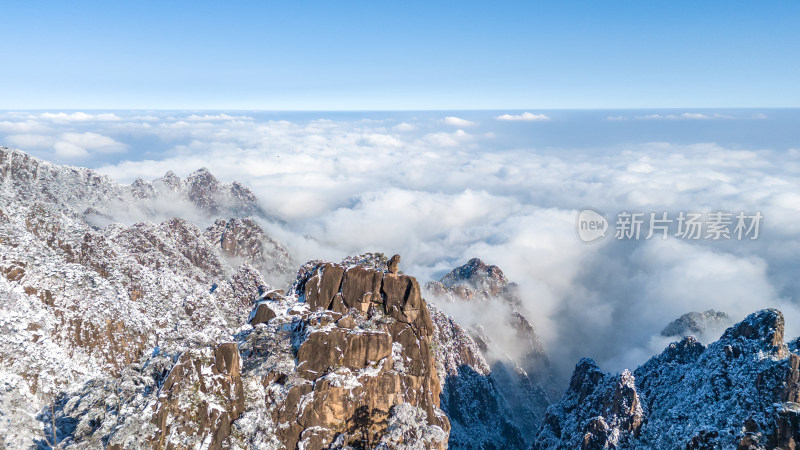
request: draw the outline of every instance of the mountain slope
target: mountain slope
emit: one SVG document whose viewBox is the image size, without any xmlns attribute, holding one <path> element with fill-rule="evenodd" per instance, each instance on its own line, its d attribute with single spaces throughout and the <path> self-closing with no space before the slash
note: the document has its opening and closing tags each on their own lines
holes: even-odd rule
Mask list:
<svg viewBox="0 0 800 450">
<path fill-rule="evenodd" d="M 258 218 L 230 216 L 259 210 L 254 196 L 241 185 L 220 183 L 204 169 L 183 180 L 171 173 L 156 181 L 120 185 L 87 169 L 59 166 L 32 158 L 16 150 L 0 149 L 0 294 L 4 301 L 0 303 L 0 406 L 3 448 L 140 448 L 368 448 L 444 448 L 448 443 L 449 420 L 439 406 L 445 404 L 474 430 L 485 430 L 481 443 L 524 445 L 475 342 L 452 318 L 435 309 L 429 311 L 415 279 L 397 272 L 382 254 L 359 255 L 335 264 L 316 260 L 303 265 L 293 281 L 286 275 L 292 265 L 288 252 L 261 229 Z M 170 212 L 184 213 L 184 218 L 163 216 Z M 468 449 L 479 440 L 461 441 Z M 461 404 L 468 397 L 478 403 Z"/>
<path fill-rule="evenodd" d="M 764 448 L 794 448 L 800 441 L 800 410 L 797 403 L 800 398 L 800 360 L 796 343 L 784 344 L 784 317 L 778 310 L 764 310 L 750 315 L 741 322 L 727 329 L 720 339 L 706 347 L 690 336 L 670 345 L 663 353 L 652 358 L 633 373 L 626 371 L 619 375 L 603 373 L 592 360 L 585 359 L 578 363 L 569 387 L 561 401 L 550 408 L 533 448 Z"/>
<path fill-rule="evenodd" d="M 488 439 L 505 448 L 524 448 L 532 442 L 550 404 L 561 392 L 552 372 L 544 347 L 531 322 L 527 319 L 516 284 L 508 281 L 501 269 L 493 265 L 488 265 L 475 257 L 465 264 L 454 269 L 437 282 L 431 282 L 426 285 L 427 292 L 438 299 L 443 308 L 470 308 L 478 318 L 464 324 L 477 344 L 482 358 L 489 362 L 488 367 L 484 368 L 480 365 L 470 365 L 470 369 L 464 368 L 460 376 L 466 379 L 485 376 L 488 384 L 480 389 L 482 395 L 496 395 L 492 402 L 504 407 L 487 407 L 484 400 L 479 408 L 485 410 L 497 410 L 498 421 L 491 428 L 495 434 L 506 428 L 499 436 L 514 435 L 501 419 L 499 409 L 505 408 L 507 419 L 513 427 L 518 429 L 521 440 L 504 440 L 500 437 Z M 454 418 L 452 442 L 474 442 L 476 420 L 466 420 L 463 424 Z M 455 414 L 454 407 L 444 407 L 451 415 Z"/>
</svg>

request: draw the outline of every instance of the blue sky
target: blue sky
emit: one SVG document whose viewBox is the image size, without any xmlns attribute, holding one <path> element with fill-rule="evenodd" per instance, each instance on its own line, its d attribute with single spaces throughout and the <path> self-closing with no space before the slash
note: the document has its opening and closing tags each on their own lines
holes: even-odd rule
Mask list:
<svg viewBox="0 0 800 450">
<path fill-rule="evenodd" d="M 88 2 L 35 2 L 5 1 L 0 8 L 4 36 L 0 42 L 0 109 L 264 109 L 289 110 L 575 108 L 800 107 L 800 26 L 800 1 L 707 1 L 465 2 Z"/>
</svg>

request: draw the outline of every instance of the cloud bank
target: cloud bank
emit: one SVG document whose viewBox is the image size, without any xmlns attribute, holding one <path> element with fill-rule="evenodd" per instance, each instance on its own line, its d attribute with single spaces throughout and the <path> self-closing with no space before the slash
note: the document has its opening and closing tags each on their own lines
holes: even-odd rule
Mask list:
<svg viewBox="0 0 800 450">
<path fill-rule="evenodd" d="M 763 307 L 779 307 L 787 316 L 787 336 L 800 335 L 799 283 L 795 274 L 800 252 L 800 150 L 729 148 L 713 143 L 630 142 L 623 136 L 618 144 L 588 150 L 539 148 L 526 134 L 503 148 L 498 147 L 511 138 L 488 117 L 467 128 L 456 116 L 429 116 L 343 117 L 202 113 L 138 115 L 100 114 L 95 121 L 68 123 L 55 113 L 62 123 L 54 123 L 48 115 L 0 115 L 5 142 L 49 159 L 69 158 L 98 163 L 100 171 L 123 182 L 160 177 L 169 169 L 183 176 L 200 167 L 208 167 L 220 180 L 238 180 L 253 188 L 265 208 L 284 222 L 265 224 L 271 234 L 286 242 L 299 259 L 326 258 L 333 260 L 368 250 L 403 254 L 403 270 L 424 281 L 435 279 L 474 256 L 501 267 L 509 279 L 518 283 L 527 310 L 558 369 L 566 375 L 581 356 L 594 357 L 608 371 L 636 366 L 668 343 L 658 334 L 669 322 L 687 312 L 714 309 L 727 312 L 735 321 Z M 612 235 L 587 245 L 577 237 L 577 213 L 587 207 L 603 213 L 611 220 L 619 211 L 760 211 L 764 216 L 763 232 L 757 241 L 614 240 Z M 597 121 L 614 126 L 602 116 Z"/>
<path fill-rule="evenodd" d="M 508 121 L 547 121 L 551 119 L 545 114 L 535 114 L 528 112 L 524 112 L 516 115 L 508 114 L 503 114 L 496 117 L 497 120 Z"/>
</svg>

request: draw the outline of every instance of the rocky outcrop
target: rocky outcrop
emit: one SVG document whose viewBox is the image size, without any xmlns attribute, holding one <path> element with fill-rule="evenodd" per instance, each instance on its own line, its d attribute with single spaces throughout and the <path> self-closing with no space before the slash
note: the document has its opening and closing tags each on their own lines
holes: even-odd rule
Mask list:
<svg viewBox="0 0 800 450">
<path fill-rule="evenodd" d="M 244 410 L 244 394 L 240 368 L 240 357 L 236 343 L 223 343 L 214 348 L 194 349 L 183 353 L 170 371 L 161 387 L 155 412 L 151 421 L 157 428 L 157 432 L 150 438 L 153 448 L 167 448 L 184 449 L 195 448 L 202 443 L 210 448 L 222 448 L 222 443 L 227 440 L 231 433 L 231 424 Z"/>
<path fill-rule="evenodd" d="M 305 273 L 296 285 L 296 289 L 308 310 L 293 315 L 292 327 L 295 337 L 296 366 L 270 371 L 266 376 L 270 398 L 269 403 L 280 440 L 289 447 L 324 448 L 334 442 L 370 449 L 383 440 L 402 439 L 402 435 L 392 437 L 398 404 L 415 408 L 414 418 L 423 417 L 428 431 L 417 431 L 431 438 L 424 448 L 445 448 L 449 422 L 439 408 L 441 388 L 432 351 L 433 327 L 428 310 L 420 295 L 419 286 L 413 277 L 389 273 L 360 266 L 346 267 L 338 264 L 322 263 Z M 278 316 L 274 321 L 286 320 Z"/>
<path fill-rule="evenodd" d="M 390 273 L 394 274 L 398 273 L 398 265 L 401 259 L 400 255 L 396 254 L 391 257 L 387 264 L 387 271 Z"/>
<path fill-rule="evenodd" d="M 486 298 L 499 296 L 504 293 L 509 282 L 501 270 L 497 266 L 485 264 L 483 261 L 477 258 L 473 258 L 465 264 L 454 269 L 439 281 L 446 288 L 453 290 L 458 286 L 464 286 L 465 290 L 460 290 L 458 295 L 465 299 L 472 299 L 476 294 Z"/>
<path fill-rule="evenodd" d="M 202 210 L 207 211 L 212 215 L 216 215 L 226 209 L 232 210 L 237 215 L 247 215 L 258 214 L 260 210 L 255 195 L 246 187 L 237 182 L 228 185 L 221 183 L 205 168 L 201 168 L 188 176 L 185 182 L 186 195 L 190 201 Z"/>
<path fill-rule="evenodd" d="M 783 343 L 784 321 L 780 311 L 768 309 L 752 314 L 739 323 L 727 329 L 721 338 L 707 347 L 691 336 L 673 344 L 638 368 L 633 374 L 612 375 L 601 372 L 591 360 L 583 360 L 577 366 L 569 388 L 560 402 L 549 409 L 534 448 L 604 448 L 611 445 L 637 448 L 796 448 L 800 438 L 797 403 L 800 357 L 794 344 Z"/>
<path fill-rule="evenodd" d="M 619 375 L 606 374 L 599 369 L 593 360 L 586 358 L 579 362 L 573 374 L 568 388 L 560 402 L 549 409 L 533 448 L 537 449 L 560 448 L 600 449 L 605 448 L 630 448 L 641 430 L 644 418 L 644 412 L 636 389 L 633 375 L 628 370 Z"/>
</svg>

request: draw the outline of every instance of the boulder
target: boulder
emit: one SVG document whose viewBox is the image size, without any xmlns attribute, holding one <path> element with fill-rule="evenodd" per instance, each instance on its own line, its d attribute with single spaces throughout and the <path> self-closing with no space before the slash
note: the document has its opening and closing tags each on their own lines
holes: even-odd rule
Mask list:
<svg viewBox="0 0 800 450">
<path fill-rule="evenodd" d="M 258 324 L 262 323 L 266 323 L 277 316 L 274 310 L 265 303 L 261 303 L 256 307 L 256 311 L 251 320 L 250 321 L 251 326 L 255 327 Z"/>
</svg>

